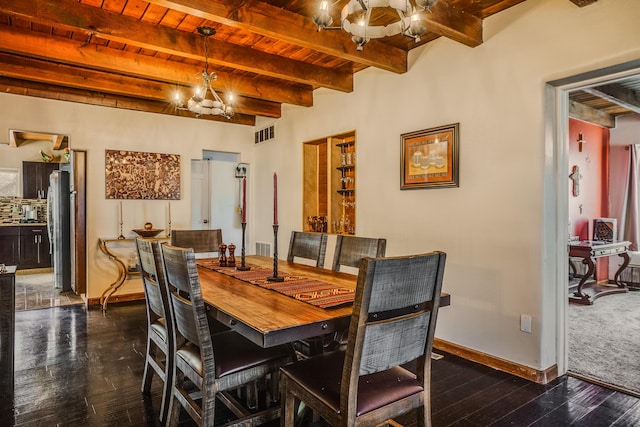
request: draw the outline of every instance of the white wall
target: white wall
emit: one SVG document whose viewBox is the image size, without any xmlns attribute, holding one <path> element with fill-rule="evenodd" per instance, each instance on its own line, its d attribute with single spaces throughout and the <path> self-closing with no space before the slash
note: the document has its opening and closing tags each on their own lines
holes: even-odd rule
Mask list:
<svg viewBox="0 0 640 427">
<path fill-rule="evenodd" d="M 484 21 L 484 44 L 473 49 L 443 38 L 410 52 L 410 71 L 402 76 L 371 68 L 356 74 L 353 94 L 316 90 L 313 109 L 287 107 L 277 127 L 278 140 L 257 146 L 258 162 L 253 170 L 258 187 L 256 205 L 271 206 L 270 178 L 275 170 L 279 175 L 280 229 L 280 253 L 286 250 L 290 229 L 301 229 L 302 142 L 355 129 L 357 134 L 357 236 L 387 237 L 387 256 L 441 250 L 448 253 L 444 290 L 452 295 L 452 305 L 440 311 L 437 334 L 439 338 L 541 370 L 555 364 L 555 323 L 542 322 L 542 300 L 554 299 L 555 289 L 543 289 L 543 175 L 545 158 L 544 145 L 544 82 L 640 58 L 640 2 L 633 0 L 603 0 L 582 9 L 567 0 L 538 0 L 522 3 Z M 447 124 L 460 122 L 460 188 L 400 191 L 400 134 Z M 255 239 L 272 242 L 269 215 L 259 215 Z M 519 320 L 522 313 L 533 315 L 533 334 L 520 333 Z"/>
<path fill-rule="evenodd" d="M 272 242 L 272 172 L 279 175 L 279 255 L 285 258 L 290 230 L 302 228 L 302 142 L 355 129 L 357 133 L 357 235 L 386 237 L 388 256 L 438 250 L 448 252 L 444 289 L 452 295 L 452 305 L 440 311 L 437 336 L 445 340 L 535 368 L 544 369 L 555 363 L 555 326 L 542 319 L 543 305 L 553 299 L 554 290 L 542 286 L 543 256 L 542 242 L 544 197 L 543 191 L 544 151 L 544 84 L 548 81 L 640 58 L 640 3 L 636 0 L 604 0 L 580 9 L 568 0 L 531 0 L 484 20 L 484 44 L 473 49 L 443 38 L 410 52 L 410 70 L 402 76 L 370 68 L 357 74 L 352 94 L 316 90 L 313 108 L 286 106 L 276 128 L 277 139 L 254 146 L 250 128 L 0 94 L 0 136 L 10 127 L 72 134 L 72 147 L 89 151 L 89 276 L 91 295 L 96 297 L 114 277 L 112 265 L 96 249 L 98 236 L 118 236 L 117 201 L 104 200 L 104 149 L 122 149 L 182 154 L 182 201 L 172 204 L 173 227 L 188 226 L 189 185 L 188 160 L 201 157 L 201 148 L 242 152 L 242 161 L 253 163 L 249 207 L 248 232 L 251 240 Z M 399 191 L 400 133 L 460 122 L 460 188 Z M 137 228 L 146 221 L 163 224 L 163 202 L 125 201 L 125 229 Z M 521 312 L 533 315 L 533 334 L 521 333 L 518 326 Z M 326 251 L 329 266 L 333 251 Z"/>
<path fill-rule="evenodd" d="M 0 94 L 0 142 L 8 141 L 8 129 L 17 129 L 69 134 L 71 149 L 87 150 L 87 225 L 88 271 L 87 298 L 98 298 L 117 276 L 117 267 L 98 248 L 98 238 L 116 238 L 119 234 L 119 200 L 105 200 L 105 149 L 112 149 L 177 154 L 181 155 L 181 200 L 171 201 L 172 229 L 190 228 L 190 160 L 195 158 L 202 159 L 202 150 L 215 150 L 241 153 L 242 162 L 252 163 L 253 131 L 251 127 L 176 117 L 4 94 Z M 142 228 L 145 222 L 152 222 L 155 228 L 167 228 L 167 201 L 123 200 L 123 232 L 126 237 L 136 237 L 131 229 Z M 127 281 L 117 294 L 143 292 L 141 281 L 137 279 Z M 1 145 L 2 153 L 28 153 L 33 156 L 30 143 L 16 149 Z M 122 249 L 116 251 L 126 255 L 134 249 L 131 244 L 116 244 Z M 249 243 L 253 239 L 249 233 Z"/>
</svg>

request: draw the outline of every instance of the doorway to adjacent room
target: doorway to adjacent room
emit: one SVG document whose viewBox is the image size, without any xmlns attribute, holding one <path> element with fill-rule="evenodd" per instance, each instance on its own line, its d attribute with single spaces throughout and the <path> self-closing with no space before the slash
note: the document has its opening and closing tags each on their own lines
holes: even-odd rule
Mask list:
<svg viewBox="0 0 640 427">
<path fill-rule="evenodd" d="M 569 154 L 569 94 L 573 91 L 584 89 L 611 82 L 640 77 L 640 60 L 627 63 L 550 82 L 547 87 L 546 147 L 547 157 L 547 164 L 545 172 L 545 194 L 555 194 L 555 200 L 547 199 L 547 203 L 555 205 L 553 209 L 545 209 L 545 251 L 549 254 L 555 254 L 553 262 L 547 264 L 544 277 L 549 286 L 544 287 L 554 294 L 547 302 L 556 301 L 556 342 L 558 373 L 577 375 L 624 390 L 630 390 L 623 384 L 616 384 L 616 378 L 624 378 L 628 369 L 623 365 L 606 366 L 596 363 L 592 365 L 593 372 L 582 372 L 582 366 L 577 366 L 576 359 L 585 359 L 595 352 L 605 358 L 617 349 L 625 348 L 623 343 L 615 341 L 624 337 L 623 331 L 608 334 L 605 340 L 598 336 L 600 325 L 590 325 L 589 316 L 580 324 L 568 301 L 569 269 L 567 252 L 569 187 L 567 179 L 570 173 Z M 576 332 L 592 334 L 592 339 L 587 338 L 588 346 L 581 350 L 576 345 L 578 338 Z M 609 321 L 613 322 L 613 316 L 625 316 L 624 311 L 615 310 L 608 314 Z M 610 375 L 603 377 L 599 374 L 598 370 L 606 370 Z M 583 306 L 586 310 L 602 302 L 598 299 L 593 306 Z M 613 295 L 604 298 L 612 298 L 618 295 Z M 626 324 L 624 320 L 617 325 Z M 632 360 L 629 354 L 626 360 Z M 622 296 L 630 294 L 618 294 Z"/>
<path fill-rule="evenodd" d="M 242 208 L 241 204 L 242 192 L 242 179 L 249 176 L 250 169 L 248 164 L 240 162 L 240 153 L 235 153 L 212 151 L 203 151 L 203 160 L 197 159 L 191 160 L 191 187 L 192 191 L 191 206 L 191 229 L 223 229 L 223 237 L 224 244 L 234 244 L 239 249 L 242 242 L 242 231 L 241 220 Z M 248 196 L 251 191 L 247 190 Z"/>
</svg>

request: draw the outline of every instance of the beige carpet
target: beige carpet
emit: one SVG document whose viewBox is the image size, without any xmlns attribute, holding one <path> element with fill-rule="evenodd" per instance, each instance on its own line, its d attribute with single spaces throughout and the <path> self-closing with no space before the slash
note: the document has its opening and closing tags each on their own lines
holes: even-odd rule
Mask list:
<svg viewBox="0 0 640 427">
<path fill-rule="evenodd" d="M 34 309 L 55 307 L 78 304 L 84 304 L 83 298 L 71 291 L 63 292 L 54 288 L 54 281 L 53 272 L 41 269 L 39 270 L 19 270 L 16 274 L 16 292 L 15 311 L 21 311 Z"/>
<path fill-rule="evenodd" d="M 569 359 L 568 368 L 570 372 L 640 394 L 640 359 L 637 354 L 640 347 L 640 292 L 634 291 L 628 293 L 608 295 L 595 300 L 593 305 L 588 306 L 569 304 L 568 328 L 569 336 Z"/>
</svg>

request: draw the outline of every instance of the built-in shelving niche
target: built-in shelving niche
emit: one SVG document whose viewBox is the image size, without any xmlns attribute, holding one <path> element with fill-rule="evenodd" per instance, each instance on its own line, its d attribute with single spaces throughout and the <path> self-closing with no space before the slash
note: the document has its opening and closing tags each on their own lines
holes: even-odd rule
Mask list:
<svg viewBox="0 0 640 427">
<path fill-rule="evenodd" d="M 304 178 L 303 189 L 303 230 L 341 234 L 356 234 L 356 139 L 355 130 L 345 133 L 336 135 L 312 141 L 305 142 L 303 146 L 303 174 Z"/>
</svg>

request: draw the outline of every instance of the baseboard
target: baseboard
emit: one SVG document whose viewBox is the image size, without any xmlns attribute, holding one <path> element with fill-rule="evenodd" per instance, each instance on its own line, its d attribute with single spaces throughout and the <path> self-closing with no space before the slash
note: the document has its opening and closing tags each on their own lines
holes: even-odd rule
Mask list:
<svg viewBox="0 0 640 427">
<path fill-rule="evenodd" d="M 45 267 L 43 268 L 39 268 L 21 269 L 17 269 L 16 271 L 16 275 L 24 275 L 35 274 L 52 273 L 54 272 L 53 268 L 49 267 Z"/>
<path fill-rule="evenodd" d="M 129 302 L 136 301 L 144 300 L 145 298 L 144 292 L 138 292 L 140 293 L 135 293 L 119 295 L 112 295 L 108 300 L 108 305 L 115 303 Z M 90 298 L 86 301 L 88 306 L 101 305 L 100 298 Z"/>
<path fill-rule="evenodd" d="M 558 377 L 557 365 L 553 365 L 545 370 L 538 370 L 490 355 L 436 338 L 434 341 L 434 348 L 481 364 L 540 384 L 545 384 Z"/>
</svg>

